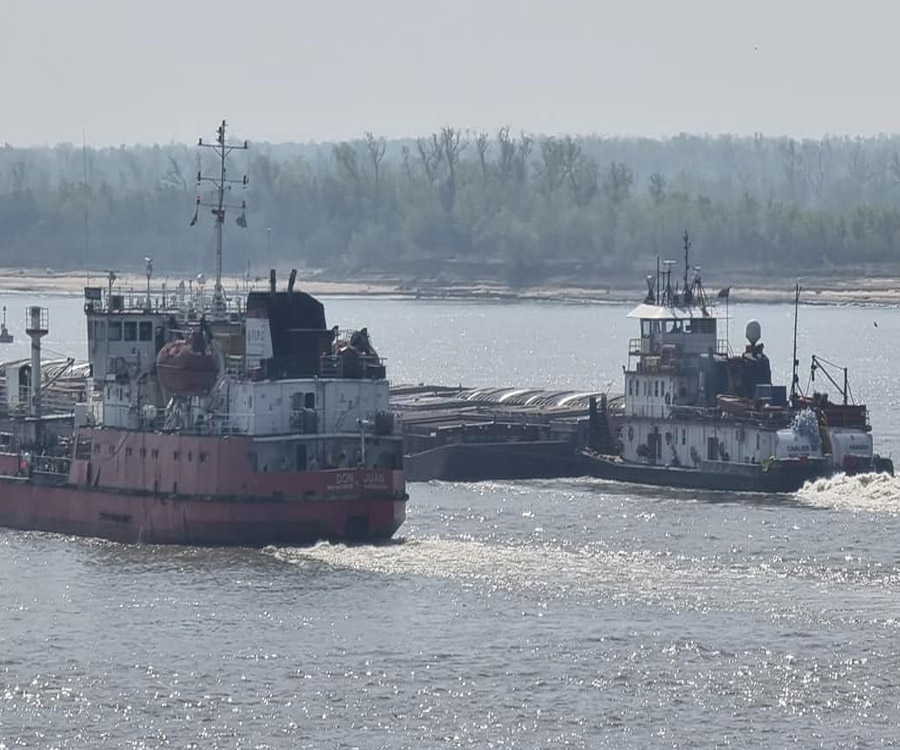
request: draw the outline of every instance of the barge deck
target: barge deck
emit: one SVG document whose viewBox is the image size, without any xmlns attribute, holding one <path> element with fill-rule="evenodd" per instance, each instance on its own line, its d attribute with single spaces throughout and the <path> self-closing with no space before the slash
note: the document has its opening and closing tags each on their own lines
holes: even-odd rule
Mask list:
<svg viewBox="0 0 900 750">
<path fill-rule="evenodd" d="M 487 388 L 469 388 L 432 385 L 405 385 L 391 388 L 391 409 L 400 418 L 408 481 L 469 481 L 566 477 L 585 473 L 578 452 L 590 446 L 592 434 L 609 435 L 607 415 L 615 411 L 622 397 L 608 399 L 604 392 L 539 389 L 515 387 Z M 591 413 L 601 429 L 591 432 Z"/>
</svg>

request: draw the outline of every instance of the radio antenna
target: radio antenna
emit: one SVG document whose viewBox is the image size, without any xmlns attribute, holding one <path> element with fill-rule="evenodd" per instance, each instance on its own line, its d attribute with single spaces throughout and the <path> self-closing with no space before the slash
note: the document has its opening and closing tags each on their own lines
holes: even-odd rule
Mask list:
<svg viewBox="0 0 900 750">
<path fill-rule="evenodd" d="M 227 209 L 240 209 L 242 213 L 235 219 L 238 226 L 246 229 L 246 201 L 242 200 L 240 204 L 229 204 L 225 202 L 225 191 L 231 189 L 231 185 L 236 184 L 246 188 L 248 181 L 247 174 L 236 180 L 227 178 L 226 163 L 227 156 L 234 150 L 247 150 L 250 144 L 246 140 L 241 144 L 229 144 L 226 140 L 226 120 L 223 119 L 217 130 L 217 136 L 214 143 L 205 143 L 201 137 L 198 141 L 198 148 L 209 148 L 213 150 L 219 163 L 218 174 L 204 176 L 199 168 L 197 175 L 197 194 L 195 204 L 195 211 L 190 226 L 196 225 L 200 206 L 209 207 L 215 219 L 216 233 L 216 274 L 212 305 L 213 318 L 223 318 L 226 308 L 224 290 L 222 284 L 222 261 L 223 227 Z M 213 201 L 208 203 L 201 202 L 200 189 L 203 182 L 211 182 L 215 191 Z"/>
<path fill-rule="evenodd" d="M 798 281 L 795 290 L 794 329 L 793 330 L 793 348 L 792 371 L 791 392 L 790 397 L 792 406 L 795 405 L 795 400 L 797 396 L 797 386 L 799 378 L 798 373 L 798 367 L 799 363 L 797 359 L 797 331 L 799 302 L 801 287 Z"/>
</svg>

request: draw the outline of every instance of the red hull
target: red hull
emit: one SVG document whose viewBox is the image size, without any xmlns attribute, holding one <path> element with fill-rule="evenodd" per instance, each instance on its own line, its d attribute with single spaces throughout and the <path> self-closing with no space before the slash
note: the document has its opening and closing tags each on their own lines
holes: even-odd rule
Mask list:
<svg viewBox="0 0 900 750">
<path fill-rule="evenodd" d="M 80 438 L 90 438 L 89 451 L 72 461 L 68 474 L 32 472 L 19 454 L 0 453 L 0 526 L 96 537 L 131 543 L 260 546 L 271 544 L 303 544 L 319 540 L 376 541 L 389 539 L 405 521 L 405 473 L 395 469 L 353 468 L 300 471 L 255 471 L 247 460 L 254 443 L 250 437 L 203 437 L 109 429 L 82 431 Z"/>
<path fill-rule="evenodd" d="M 131 494 L 69 486 L 50 486 L 12 477 L 0 477 L 0 525 L 23 530 L 36 530 L 102 538 L 125 543 L 260 546 L 271 544 L 303 544 L 321 540 L 350 541 L 375 541 L 389 539 L 405 520 L 405 500 L 386 496 L 311 499 L 215 498 Z"/>
<path fill-rule="evenodd" d="M 294 471 L 254 471 L 247 458 L 253 444 L 251 437 L 205 437 L 108 429 L 82 431 L 78 439 L 89 440 L 86 451 L 71 461 L 68 474 L 59 473 L 60 466 L 49 472 L 33 471 L 21 454 L 0 453 L 0 526 L 96 537 L 129 543 L 259 546 L 270 544 L 304 544 L 322 540 L 349 541 L 376 541 L 390 539 L 406 518 L 406 478 L 403 470 L 365 468 Z"/>
</svg>

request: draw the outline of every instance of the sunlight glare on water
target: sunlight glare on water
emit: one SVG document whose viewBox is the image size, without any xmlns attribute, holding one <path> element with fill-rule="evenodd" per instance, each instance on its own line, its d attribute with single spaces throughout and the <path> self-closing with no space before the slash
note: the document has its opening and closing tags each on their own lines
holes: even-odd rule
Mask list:
<svg viewBox="0 0 900 750">
<path fill-rule="evenodd" d="M 878 747 L 896 744 L 900 659 L 900 484 L 894 478 L 866 475 L 815 481 L 795 495 L 736 494 L 637 487 L 589 479 L 411 484 L 408 518 L 393 543 L 375 547 L 320 544 L 305 548 L 211 549 L 150 547 L 0 530 L 0 748 L 424 748 Z M 326 301 L 329 324 L 368 327 L 394 381 L 576 388 L 617 387 L 632 326 L 622 306 L 435 302 L 340 299 Z M 876 329 L 871 310 L 809 307 L 801 309 L 801 358 L 813 353 L 867 366 L 850 374 L 855 396 L 869 402 L 876 448 L 886 456 L 898 452 L 900 388 L 892 346 L 900 331 L 900 310 L 879 310 Z M 776 380 L 789 379 L 791 311 L 788 306 L 732 306 L 737 332 L 749 316 L 760 320 Z M 48 350 L 84 357 L 81 299 L 44 297 L 51 323 Z M 5 355 L 28 356 L 21 339 Z"/>
</svg>

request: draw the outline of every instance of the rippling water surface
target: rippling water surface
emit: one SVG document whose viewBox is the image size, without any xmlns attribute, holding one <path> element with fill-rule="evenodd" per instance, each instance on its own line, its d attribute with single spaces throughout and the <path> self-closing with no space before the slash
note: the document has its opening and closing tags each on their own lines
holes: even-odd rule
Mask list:
<svg viewBox="0 0 900 750">
<path fill-rule="evenodd" d="M 879 747 L 896 743 L 900 694 L 900 479 L 865 476 L 821 481 L 790 497 L 673 491 L 586 480 L 411 485 L 408 521 L 393 544 L 377 547 L 317 546 L 299 549 L 229 550 L 123 546 L 98 541 L 0 530 L 0 748 L 167 747 L 228 748 Z M 601 306 L 457 304 L 333 299 L 329 318 L 371 328 L 395 380 L 599 388 L 619 376 L 626 339 L 634 334 L 622 308 Z M 856 395 L 869 401 L 878 445 L 886 454 L 900 447 L 897 419 L 900 310 L 807 308 L 801 314 L 802 357 L 814 352 L 850 365 Z M 737 332 L 747 317 L 758 317 L 776 373 L 784 380 L 790 352 L 788 307 L 738 308 Z M 83 355 L 79 300 L 51 297 L 51 349 Z"/>
</svg>

